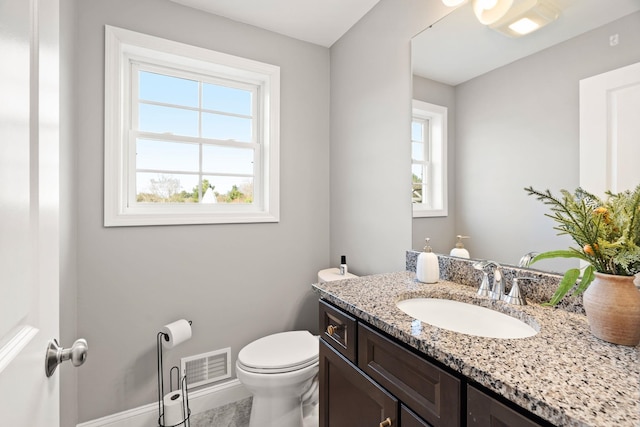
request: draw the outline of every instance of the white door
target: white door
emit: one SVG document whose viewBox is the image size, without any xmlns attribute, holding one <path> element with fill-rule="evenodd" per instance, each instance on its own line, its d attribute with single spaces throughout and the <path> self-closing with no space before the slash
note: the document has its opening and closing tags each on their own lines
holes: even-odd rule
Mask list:
<svg viewBox="0 0 640 427">
<path fill-rule="evenodd" d="M 585 79 L 580 81 L 580 185 L 586 190 L 601 196 L 607 190 L 614 192 L 634 189 L 640 182 L 640 168 L 638 162 L 640 155 L 640 63 L 637 63 Z"/>
<path fill-rule="evenodd" d="M 59 426 L 59 384 L 58 375 L 47 378 L 44 370 L 46 349 L 49 340 L 58 336 L 59 315 L 58 310 L 58 204 L 59 194 L 58 177 L 58 0 L 0 0 L 0 420 L 2 426 L 23 427 Z"/>
</svg>

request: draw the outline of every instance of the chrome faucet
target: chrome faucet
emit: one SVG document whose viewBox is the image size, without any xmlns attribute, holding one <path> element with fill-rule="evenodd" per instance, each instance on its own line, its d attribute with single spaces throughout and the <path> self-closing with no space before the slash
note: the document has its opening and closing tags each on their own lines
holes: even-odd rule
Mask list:
<svg viewBox="0 0 640 427">
<path fill-rule="evenodd" d="M 529 252 L 524 255 L 523 255 L 518 264 L 518 267 L 528 268 L 530 266 L 531 262 L 538 254 L 538 252 Z"/>
<path fill-rule="evenodd" d="M 481 261 L 474 263 L 473 267 L 478 270 L 480 270 L 484 273 L 482 281 L 477 293 L 480 296 L 485 296 L 490 298 L 493 300 L 502 300 L 505 291 L 504 287 L 502 267 L 496 262 L 486 260 L 488 261 Z M 489 286 L 488 274 L 485 270 L 486 267 L 493 267 L 493 282 L 492 286 Z"/>
<path fill-rule="evenodd" d="M 526 305 L 526 300 L 519 287 L 518 278 L 514 278 L 512 284 L 509 294 L 505 292 L 504 276 L 502 266 L 496 262 L 492 261 L 478 261 L 473 266 L 475 269 L 483 271 L 483 278 L 480 286 L 477 292 L 478 296 L 488 297 L 493 300 L 502 301 L 515 305 Z M 484 269 L 489 266 L 493 268 L 493 285 L 489 286 L 488 274 Z M 521 279 L 535 280 L 535 278 L 529 277 L 522 277 Z"/>
</svg>

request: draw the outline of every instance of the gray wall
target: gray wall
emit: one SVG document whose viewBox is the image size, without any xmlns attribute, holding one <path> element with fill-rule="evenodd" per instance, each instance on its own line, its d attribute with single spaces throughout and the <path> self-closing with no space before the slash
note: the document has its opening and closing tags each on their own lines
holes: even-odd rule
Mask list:
<svg viewBox="0 0 640 427">
<path fill-rule="evenodd" d="M 467 232 L 463 229 L 456 229 L 455 217 L 456 211 L 455 189 L 456 125 L 455 88 L 449 85 L 444 84 L 418 76 L 413 75 L 413 98 L 419 100 L 447 107 L 447 127 L 448 143 L 447 147 L 448 213 L 447 217 L 417 218 L 412 218 L 412 249 L 422 251 L 425 245 L 425 238 L 430 237 L 430 245 L 434 252 L 448 254 L 455 245 L 456 241 L 455 236 L 459 234 L 466 236 Z"/>
<path fill-rule="evenodd" d="M 427 25 L 435 21 L 449 10 L 438 1 L 404 0 L 383 0 L 331 48 L 331 260 L 337 260 L 341 254 L 346 254 L 351 270 L 358 275 L 403 270 L 405 261 L 405 251 L 411 247 L 410 149 L 411 79 L 410 39 Z"/>
<path fill-rule="evenodd" d="M 78 159 L 73 198 L 66 203 L 77 204 L 77 214 L 67 213 L 77 224 L 77 335 L 87 338 L 91 350 L 87 363 L 78 370 L 78 420 L 82 422 L 153 402 L 156 398 L 156 334 L 163 325 L 182 317 L 193 321 L 193 339 L 166 353 L 165 366 L 178 365 L 180 357 L 231 346 L 234 361 L 240 348 L 258 337 L 285 330 L 304 329 L 315 331 L 317 322 L 317 296 L 312 293 L 310 284 L 315 281 L 317 271 L 329 265 L 329 50 L 324 48 L 190 9 L 166 0 L 83 0 L 75 2 L 75 24 L 63 30 L 74 35 L 75 130 L 73 145 Z M 274 224 L 254 224 L 103 228 L 103 150 L 104 24 L 125 28 L 281 66 L 281 222 Z"/>
<path fill-rule="evenodd" d="M 456 87 L 456 228 L 472 236 L 467 245 L 472 256 L 516 264 L 522 254 L 532 250 L 542 251 L 567 248 L 571 243 L 570 239 L 557 237 L 552 220 L 545 217 L 548 208 L 524 192 L 523 188 L 532 185 L 539 190 L 550 189 L 555 192 L 563 188 L 573 191 L 579 184 L 579 80 L 594 75 L 640 61 L 640 12 L 469 81 Z M 620 45 L 609 47 L 609 35 L 619 33 Z M 563 269 L 566 263 L 547 263 L 548 268 Z"/>
</svg>

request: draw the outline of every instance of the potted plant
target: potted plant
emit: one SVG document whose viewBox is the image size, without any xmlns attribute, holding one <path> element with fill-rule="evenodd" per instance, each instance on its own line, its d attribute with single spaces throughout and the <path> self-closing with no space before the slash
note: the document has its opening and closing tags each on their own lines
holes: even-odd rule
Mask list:
<svg viewBox="0 0 640 427">
<path fill-rule="evenodd" d="M 585 269 L 573 295 L 584 293 L 583 301 L 592 333 L 599 338 L 619 344 L 636 345 L 640 342 L 640 293 L 634 284 L 635 275 L 640 273 L 640 184 L 634 190 L 617 193 L 607 192 L 604 199 L 579 188 L 573 193 L 561 189 L 561 197 L 556 197 L 548 190 L 542 192 L 529 187 L 524 190 L 550 207 L 551 213 L 545 214 L 558 224 L 554 227 L 560 234 L 568 234 L 578 247 L 541 253 L 531 263 L 550 258 L 578 258 L 586 263 L 585 267 L 568 269 L 549 303 L 555 306 L 574 286 Z"/>
</svg>

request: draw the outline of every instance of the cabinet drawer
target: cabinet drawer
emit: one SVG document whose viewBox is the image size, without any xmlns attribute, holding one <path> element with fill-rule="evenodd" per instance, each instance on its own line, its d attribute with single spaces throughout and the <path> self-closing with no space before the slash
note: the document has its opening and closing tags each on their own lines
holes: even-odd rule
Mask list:
<svg viewBox="0 0 640 427">
<path fill-rule="evenodd" d="M 460 425 L 461 418 L 460 409 L 461 383 L 459 379 L 446 372 L 365 325 L 358 324 L 358 367 L 384 387 L 426 421 L 432 425 L 437 427 L 441 426 L 446 427 Z"/>
<path fill-rule="evenodd" d="M 356 326 L 356 319 L 341 311 L 335 308 L 323 300 L 320 300 L 319 311 L 319 327 L 321 334 L 325 341 L 345 357 L 356 364 L 356 354 L 357 340 L 356 335 L 357 331 Z"/>
</svg>

